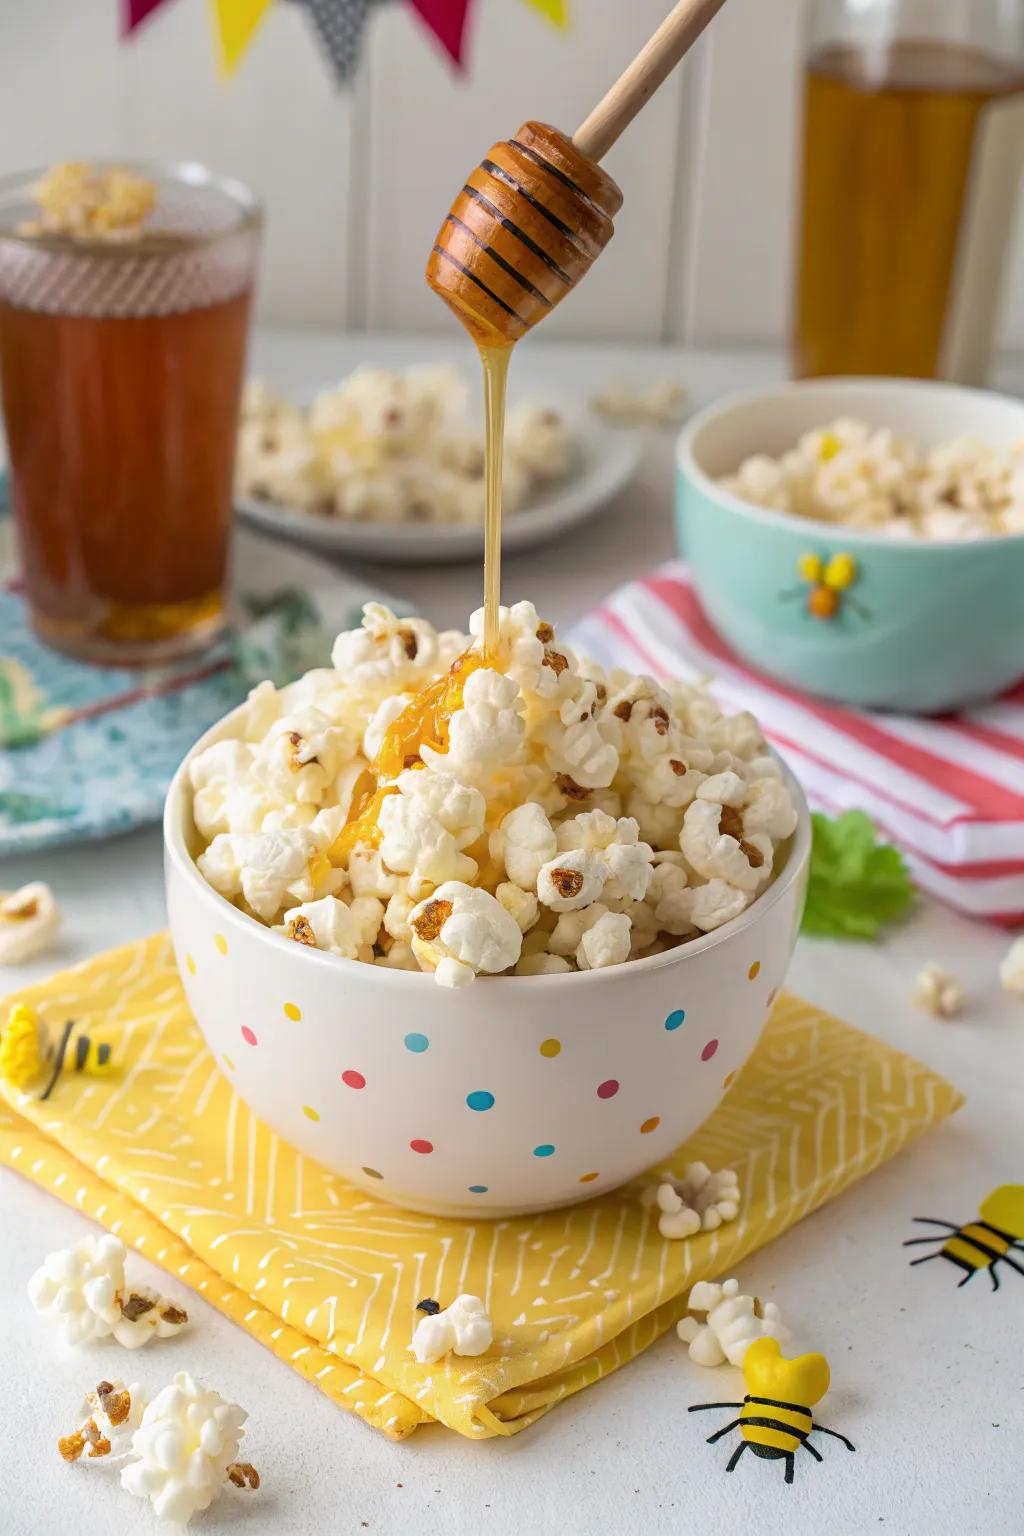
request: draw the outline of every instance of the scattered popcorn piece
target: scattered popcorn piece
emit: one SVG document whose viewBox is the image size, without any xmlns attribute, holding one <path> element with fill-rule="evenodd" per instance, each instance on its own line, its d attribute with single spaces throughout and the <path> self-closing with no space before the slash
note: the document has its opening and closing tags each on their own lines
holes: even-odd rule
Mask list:
<svg viewBox="0 0 1024 1536">
<path fill-rule="evenodd" d="M 458 986 L 468 984 L 480 972 L 497 973 L 508 969 L 518 961 L 522 945 L 522 934 L 517 922 L 495 897 L 485 890 L 469 886 L 457 881 L 447 881 L 438 886 L 433 895 L 413 909 L 408 919 L 414 935 L 412 947 L 423 968 L 433 970 L 441 985 Z"/>
<path fill-rule="evenodd" d="M 681 420 L 687 400 L 687 391 L 678 380 L 665 380 L 642 389 L 622 384 L 612 385 L 592 397 L 590 403 L 592 410 L 614 426 L 642 426 L 665 427 L 674 425 Z"/>
<path fill-rule="evenodd" d="M 102 1380 L 85 1398 L 86 1419 L 78 1430 L 58 1439 L 57 1446 L 62 1459 L 69 1462 L 77 1461 L 85 1451 L 89 1459 L 123 1455 L 139 1425 L 146 1405 L 146 1398 L 139 1384 L 126 1385 L 123 1381 Z"/>
<path fill-rule="evenodd" d="M 758 1298 L 739 1294 L 739 1281 L 728 1278 L 724 1283 L 699 1282 L 692 1288 L 687 1304 L 691 1313 L 706 1314 L 704 1323 L 692 1315 L 681 1319 L 677 1326 L 677 1336 L 689 1346 L 689 1357 L 700 1366 L 713 1367 L 726 1363 L 741 1368 L 748 1347 L 758 1338 L 768 1336 L 784 1344 L 790 1335 L 782 1324 L 779 1309 L 773 1302 L 761 1303 Z"/>
<path fill-rule="evenodd" d="M 659 1232 L 663 1237 L 671 1239 L 685 1238 L 701 1230 L 708 1231 L 735 1219 L 738 1213 L 740 1200 L 738 1177 L 733 1170 L 727 1169 L 713 1173 L 704 1163 L 694 1162 L 686 1166 L 681 1180 L 663 1183 L 656 1187 L 656 1202 L 660 1211 Z"/>
<path fill-rule="evenodd" d="M 51 888 L 43 882 L 31 882 L 13 892 L 0 892 L 0 965 L 14 965 L 24 963 L 42 953 L 53 945 L 60 923 L 60 909 Z"/>
<path fill-rule="evenodd" d="M 511 882 L 503 882 L 497 886 L 494 894 L 497 900 L 515 920 L 524 935 L 536 923 L 539 913 L 539 903 L 537 898 L 532 892 L 523 890 L 517 885 Z"/>
<path fill-rule="evenodd" d="M 74 1248 L 51 1253 L 29 1281 L 28 1295 L 36 1310 L 54 1321 L 69 1344 L 76 1345 L 111 1336 L 128 1349 L 138 1347 L 153 1337 L 171 1337 L 187 1323 L 187 1313 L 171 1301 L 144 1287 L 127 1288 L 125 1280 L 125 1246 L 118 1237 L 106 1233 L 84 1238 Z"/>
<path fill-rule="evenodd" d="M 1012 943 L 1000 966 L 1000 978 L 1002 987 L 1012 993 L 1024 994 L 1024 936 L 1020 936 Z"/>
<path fill-rule="evenodd" d="M 434 1364 L 449 1352 L 464 1356 L 480 1356 L 491 1346 L 493 1335 L 492 1323 L 482 1300 L 472 1295 L 462 1294 L 457 1297 L 448 1308 L 425 1314 L 417 1324 L 409 1347 L 420 1364 Z"/>
<path fill-rule="evenodd" d="M 964 991 L 959 979 L 934 963 L 929 963 L 921 970 L 916 979 L 913 997 L 915 1005 L 928 1011 L 938 1017 L 952 1017 L 961 1013 L 965 999 Z"/>
<path fill-rule="evenodd" d="M 128 1492 L 149 1500 L 157 1517 L 179 1525 L 187 1524 L 193 1515 L 209 1507 L 229 1479 L 236 1487 L 259 1487 L 258 1475 L 248 1476 L 249 1464 L 236 1461 L 247 1415 L 243 1408 L 200 1386 L 187 1372 L 179 1372 L 146 1408 L 131 1443 L 132 1460 L 121 1470 L 121 1484 Z"/>
</svg>

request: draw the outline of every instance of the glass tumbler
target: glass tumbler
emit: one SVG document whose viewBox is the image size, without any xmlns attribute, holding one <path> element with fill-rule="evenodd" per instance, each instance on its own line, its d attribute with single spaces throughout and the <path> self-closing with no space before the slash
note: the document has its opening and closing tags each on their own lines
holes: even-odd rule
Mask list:
<svg viewBox="0 0 1024 1536">
<path fill-rule="evenodd" d="M 1024 155 L 1024 0 L 811 0 L 805 71 L 801 212 L 793 362 L 798 375 L 877 374 L 947 378 L 982 384 L 989 364 Z"/>
<path fill-rule="evenodd" d="M 10 467 L 11 493 L 31 622 L 45 643 L 78 659 L 112 665 L 161 664 L 202 649 L 224 623 L 236 434 L 262 216 L 256 198 L 242 185 L 192 164 L 166 166 L 136 163 L 124 167 L 156 183 L 156 207 L 140 239 L 121 244 L 57 235 L 30 236 L 18 231 L 36 212 L 29 192 L 39 172 L 0 181 L 0 385 Z"/>
</svg>

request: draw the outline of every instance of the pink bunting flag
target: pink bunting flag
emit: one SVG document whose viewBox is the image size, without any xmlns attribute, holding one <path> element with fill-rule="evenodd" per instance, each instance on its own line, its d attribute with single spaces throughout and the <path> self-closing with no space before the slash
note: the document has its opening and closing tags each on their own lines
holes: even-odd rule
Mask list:
<svg viewBox="0 0 1024 1536">
<path fill-rule="evenodd" d="M 471 0 L 410 0 L 413 7 L 459 69 L 464 68 L 463 53 L 467 15 Z"/>
<path fill-rule="evenodd" d="M 121 0 L 121 34 L 125 37 L 131 34 L 156 11 L 170 0 Z"/>
</svg>

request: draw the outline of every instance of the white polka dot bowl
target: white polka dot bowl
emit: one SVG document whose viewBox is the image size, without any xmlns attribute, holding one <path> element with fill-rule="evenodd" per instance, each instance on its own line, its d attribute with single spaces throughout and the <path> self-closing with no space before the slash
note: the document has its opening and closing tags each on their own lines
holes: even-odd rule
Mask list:
<svg viewBox="0 0 1024 1536">
<path fill-rule="evenodd" d="M 457 1217 L 503 1217 L 572 1204 L 617 1187 L 665 1158 L 709 1116 L 755 1046 L 789 963 L 801 918 L 810 852 L 810 822 L 803 795 L 789 778 L 800 820 L 775 880 L 743 915 L 709 935 L 661 954 L 608 969 L 548 977 L 479 979 L 467 989 L 445 990 L 430 977 L 341 959 L 289 941 L 240 912 L 206 884 L 195 865 L 186 758 L 169 791 L 165 814 L 166 882 L 171 934 L 188 1001 L 208 1045 L 244 1101 L 286 1141 L 368 1193 L 412 1210 Z M 196 751 L 233 734 L 230 716 L 197 744 Z"/>
</svg>

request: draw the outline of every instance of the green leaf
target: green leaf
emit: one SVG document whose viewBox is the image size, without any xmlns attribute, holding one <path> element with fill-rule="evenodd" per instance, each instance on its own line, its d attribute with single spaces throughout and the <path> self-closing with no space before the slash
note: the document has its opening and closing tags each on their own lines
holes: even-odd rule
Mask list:
<svg viewBox="0 0 1024 1536">
<path fill-rule="evenodd" d="M 903 859 L 895 846 L 877 841 L 871 818 L 859 811 L 850 811 L 835 819 L 814 813 L 810 876 L 802 931 L 815 936 L 875 939 L 883 925 L 904 915 L 914 899 L 914 887 Z"/>
</svg>

